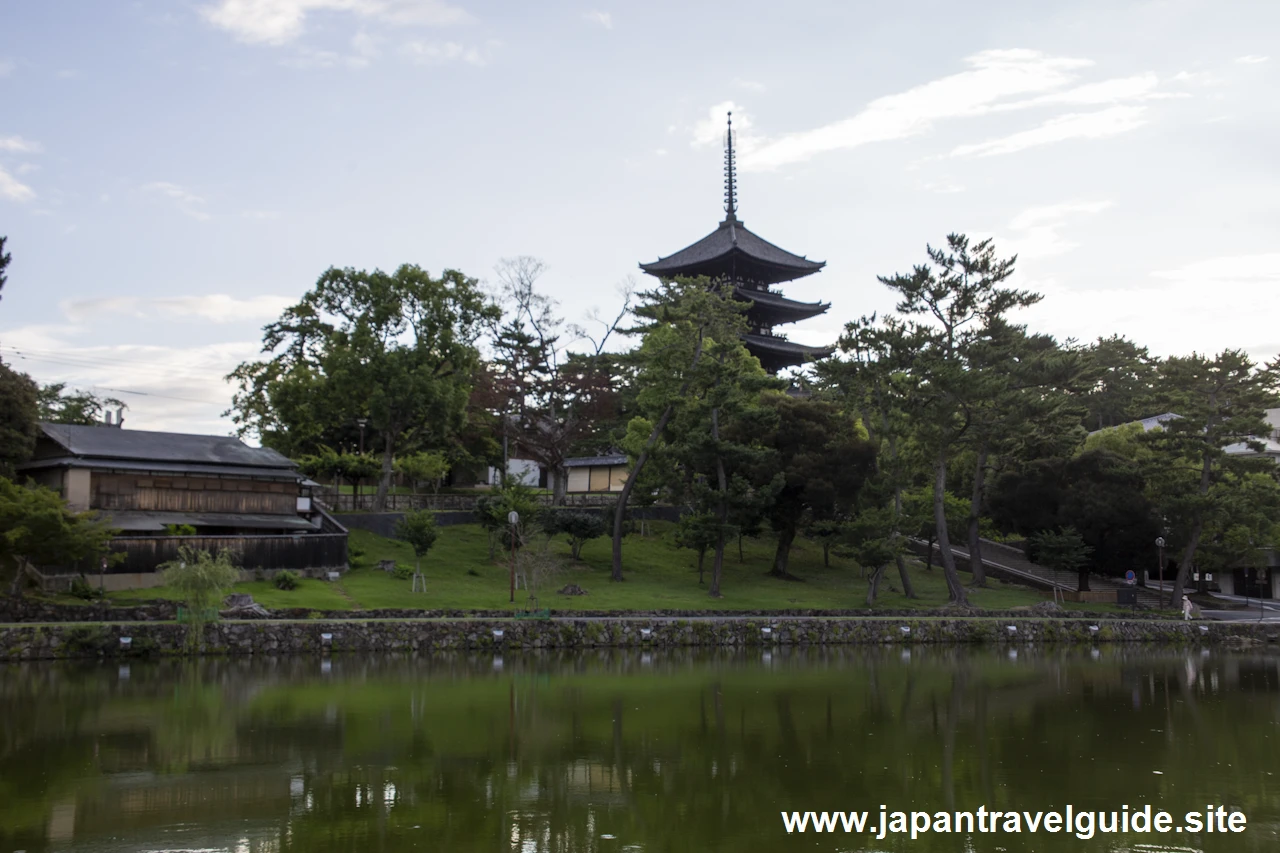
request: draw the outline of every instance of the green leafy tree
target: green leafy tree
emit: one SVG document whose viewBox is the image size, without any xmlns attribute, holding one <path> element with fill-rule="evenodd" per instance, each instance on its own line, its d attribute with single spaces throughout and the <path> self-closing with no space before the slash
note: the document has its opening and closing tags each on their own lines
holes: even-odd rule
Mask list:
<svg viewBox="0 0 1280 853">
<path fill-rule="evenodd" d="M 28 460 L 33 452 L 39 431 L 38 420 L 38 386 L 25 373 L 21 373 L 0 362 L 0 476 L 13 477 L 17 465 Z"/>
<path fill-rule="evenodd" d="M 7 269 L 11 259 L 11 254 L 5 251 L 5 245 L 7 241 L 7 236 L 0 236 L 0 293 L 1 295 L 7 280 Z"/>
<path fill-rule="evenodd" d="M 435 515 L 429 509 L 406 513 L 397 523 L 395 529 L 397 538 L 409 543 L 413 549 L 416 559 L 415 570 L 417 574 L 421 574 L 421 559 L 426 556 L 437 540 L 438 530 Z"/>
<path fill-rule="evenodd" d="M 873 607 L 876 601 L 881 581 L 888 565 L 900 559 L 905 549 L 905 542 L 899 530 L 899 522 L 890 506 L 864 511 L 846 525 L 844 531 L 846 541 L 851 547 L 854 557 L 868 574 L 867 607 Z"/>
<path fill-rule="evenodd" d="M 1169 598 L 1170 607 L 1177 603 L 1189 578 L 1206 528 L 1222 515 L 1225 506 L 1214 497 L 1223 493 L 1213 488 L 1228 474 L 1271 465 L 1267 460 L 1227 454 L 1227 449 L 1233 445 L 1255 450 L 1263 448 L 1260 438 L 1270 433 L 1264 410 L 1277 406 L 1277 390 L 1280 386 L 1280 360 L 1259 368 L 1243 351 L 1227 350 L 1212 358 L 1197 354 L 1186 357 L 1170 357 L 1160 364 L 1158 400 L 1167 410 L 1180 414 L 1146 435 L 1155 453 L 1150 482 L 1159 496 L 1159 506 L 1170 527 L 1170 538 L 1181 546 L 1177 577 Z"/>
<path fill-rule="evenodd" d="M 557 509 L 552 511 L 545 511 L 541 514 L 540 523 L 544 533 L 551 537 L 562 535 L 566 536 L 570 545 L 571 555 L 574 560 L 580 560 L 582 546 L 590 540 L 604 536 L 608 530 L 604 517 L 599 513 L 567 509 Z"/>
<path fill-rule="evenodd" d="M 178 557 L 159 566 L 165 585 L 178 594 L 184 605 L 188 627 L 187 640 L 189 648 L 198 648 L 211 613 L 216 617 L 216 605 L 239 579 L 239 569 L 234 565 L 232 552 L 224 549 L 212 554 L 209 550 L 179 546 Z"/>
<path fill-rule="evenodd" d="M 693 550 L 696 554 L 699 587 L 704 585 L 704 565 L 707 551 L 714 547 L 719 535 L 719 525 L 715 515 L 705 513 L 687 513 L 681 516 L 677 524 L 675 535 L 675 542 L 678 548 Z"/>
<path fill-rule="evenodd" d="M 1089 430 L 1100 430 L 1125 424 L 1155 413 L 1149 409 L 1153 404 L 1154 385 L 1157 377 L 1157 361 L 1151 357 L 1147 349 L 1121 336 L 1115 335 L 1106 338 L 1100 337 L 1086 349 L 1085 356 L 1089 363 L 1091 383 L 1083 396 L 1087 411 L 1082 424 Z"/>
<path fill-rule="evenodd" d="M 502 482 L 476 501 L 475 511 L 478 521 L 488 534 L 490 550 L 489 559 L 494 559 L 497 545 L 501 543 L 505 549 L 512 546 L 509 515 L 513 510 L 520 516 L 519 526 L 531 530 L 537 519 L 541 508 L 533 488 L 511 477 L 503 477 Z M 514 545 L 519 548 L 523 543 L 525 536 L 518 529 Z"/>
<path fill-rule="evenodd" d="M 299 387 L 314 390 L 311 406 L 321 406 L 327 422 L 347 423 L 362 415 L 381 446 L 381 465 L 374 509 L 384 509 L 398 449 L 444 445 L 461 430 L 479 356 L 475 344 L 484 324 L 496 314 L 472 279 L 453 269 L 436 278 L 415 265 L 403 265 L 393 273 L 330 268 L 301 300 L 265 329 L 263 352 L 273 354 L 269 360 L 243 364 L 228 377 L 240 383 L 231 410 L 241 432 L 279 428 L 282 412 L 275 404 L 280 394 L 296 399 Z"/>
<path fill-rule="evenodd" d="M 762 402 L 777 413 L 776 426 L 770 431 L 759 436 L 759 441 L 777 451 L 764 459 L 765 468 L 757 477 L 765 482 L 778 473 L 784 479 L 768 511 L 768 521 L 779 539 L 771 572 L 775 577 L 789 577 L 788 560 L 792 544 L 805 526 L 816 522 L 833 521 L 849 512 L 860 490 L 875 467 L 875 449 L 852 417 L 841 412 L 831 403 L 771 394 L 764 397 Z"/>
<path fill-rule="evenodd" d="M 627 333 L 641 335 L 641 344 L 628 358 L 634 368 L 635 384 L 640 390 L 635 401 L 640 414 L 652 424 L 649 434 L 635 455 L 631 470 L 616 503 L 613 527 L 611 580 L 622 581 L 622 539 L 626 509 L 633 490 L 642 479 L 646 464 L 662 440 L 677 409 L 688 402 L 690 393 L 700 379 L 708 351 L 719 341 L 736 342 L 745 329 L 744 305 L 737 301 L 729 290 L 712 288 L 707 278 L 679 278 L 660 282 L 657 288 L 638 294 L 639 303 L 635 311 L 639 324 Z"/>
<path fill-rule="evenodd" d="M 402 457 L 396 461 L 396 466 L 400 473 L 409 479 L 411 485 L 416 489 L 417 484 L 424 482 L 431 483 L 434 491 L 438 493 L 440 485 L 449 472 L 450 464 L 445 453 L 437 451 L 416 453 Z"/>
<path fill-rule="evenodd" d="M 1080 533 L 1072 527 L 1068 526 L 1059 531 L 1050 530 L 1042 531 L 1030 537 L 1029 542 L 1034 559 L 1053 570 L 1056 578 L 1059 571 L 1074 572 L 1079 576 L 1079 589 L 1083 591 L 1088 589 L 1087 578 L 1089 559 L 1092 548 L 1086 544 Z"/>
<path fill-rule="evenodd" d="M 117 532 L 94 512 L 77 512 L 70 510 L 61 496 L 53 490 L 37 486 L 22 486 L 0 476 L 0 567 L 13 575 L 9 594 L 20 595 L 23 574 L 20 564 L 23 560 L 42 568 L 68 568 L 84 565 L 108 554 L 110 540 Z M 123 555 L 110 555 L 108 561 L 117 562 Z"/>
<path fill-rule="evenodd" d="M 965 591 L 957 576 L 946 515 L 947 473 L 950 456 L 965 441 L 972 422 L 972 407 L 992 394 L 993 372 L 974 368 L 1008 311 L 1039 302 L 1039 295 L 1000 286 L 1013 274 L 1014 259 L 998 259 L 990 239 L 972 244 L 965 235 L 950 234 L 944 248 L 927 247 L 928 262 L 914 267 L 911 273 L 879 278 L 899 299 L 896 309 L 903 319 L 894 345 L 906 348 L 902 355 L 912 365 L 902 407 L 912 424 L 915 442 L 931 456 L 935 524 L 950 600 L 960 605 L 966 602 Z"/>
</svg>

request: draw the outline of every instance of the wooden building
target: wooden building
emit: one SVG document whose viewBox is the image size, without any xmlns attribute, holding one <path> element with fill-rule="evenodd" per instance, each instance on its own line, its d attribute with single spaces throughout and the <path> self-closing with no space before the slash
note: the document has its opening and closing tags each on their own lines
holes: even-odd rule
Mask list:
<svg viewBox="0 0 1280 853">
<path fill-rule="evenodd" d="M 734 139 L 730 115 L 725 141 L 725 218 L 713 232 L 688 247 L 654 262 L 639 265 L 644 272 L 663 279 L 707 276 L 714 287 L 732 287 L 735 297 L 750 303 L 747 315 L 749 329 L 743 340 L 746 347 L 769 373 L 831 355 L 835 347 L 814 347 L 790 341 L 774 328 L 826 313 L 830 303 L 797 301 L 783 296 L 777 285 L 817 273 L 825 266 L 825 262 L 813 261 L 780 248 L 749 231 L 736 215 L 737 197 Z"/>
<path fill-rule="evenodd" d="M 621 492 L 630 468 L 626 454 L 613 454 L 588 457 L 567 458 L 563 463 L 568 475 L 567 493 Z"/>
<path fill-rule="evenodd" d="M 119 533 L 110 546 L 125 557 L 102 574 L 100 566 L 33 567 L 47 586 L 58 587 L 82 572 L 109 590 L 160 585 L 156 566 L 176 557 L 180 545 L 216 551 L 230 549 L 243 570 L 270 573 L 284 568 L 312 575 L 347 569 L 347 531 L 311 501 L 311 484 L 285 456 L 267 448 L 252 448 L 235 438 L 128 430 L 117 427 L 43 423 L 32 460 L 19 466 L 19 475 L 60 492 L 72 510 L 97 510 Z M 194 528 L 195 535 L 173 535 L 177 528 Z"/>
</svg>

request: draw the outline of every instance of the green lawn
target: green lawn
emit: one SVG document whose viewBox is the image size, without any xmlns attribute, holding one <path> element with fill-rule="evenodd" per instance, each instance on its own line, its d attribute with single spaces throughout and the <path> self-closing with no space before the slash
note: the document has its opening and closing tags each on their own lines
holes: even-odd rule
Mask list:
<svg viewBox="0 0 1280 853">
<path fill-rule="evenodd" d="M 832 555 L 830 568 L 823 566 L 821 547 L 801 540 L 792 548 L 791 571 L 802 580 L 788 581 L 767 577 L 775 546 L 771 537 L 744 540 L 741 561 L 736 542 L 727 550 L 721 600 L 708 597 L 706 585 L 699 586 L 694 552 L 675 548 L 673 524 L 654 523 L 649 537 L 629 536 L 624 540 L 625 583 L 609 581 L 610 541 L 604 537 L 585 544 L 580 563 L 570 559 L 567 542 L 558 539 L 549 545 L 563 567 L 538 590 L 539 606 L 558 609 L 625 610 L 691 609 L 710 610 L 864 609 L 867 584 L 856 562 Z M 442 527 L 435 547 L 422 563 L 429 591 L 412 594 L 409 580 L 398 580 L 377 568 L 378 561 L 388 559 L 409 567 L 415 562 L 409 545 L 356 529 L 351 531 L 352 569 L 338 583 L 307 579 L 295 590 L 283 592 L 264 580 L 237 586 L 268 608 L 297 607 L 318 610 L 404 608 L 477 610 L 509 608 L 508 557 L 500 552 L 490 561 L 487 535 L 477 524 Z M 929 571 L 914 560 L 910 565 L 918 599 L 907 599 L 901 592 L 896 570 L 890 570 L 882 583 L 877 609 L 930 609 L 946 605 L 947 595 L 940 567 Z M 991 580 L 987 589 L 970 590 L 970 603 L 984 609 L 1003 609 L 1034 604 L 1046 599 L 1040 592 Z M 121 602 L 173 597 L 163 588 L 112 594 L 111 599 Z M 555 592 L 567 584 L 575 584 L 588 591 L 586 596 L 561 596 Z M 1071 609 L 1114 610 L 1114 605 L 1078 604 Z M 516 607 L 528 607 L 528 592 L 518 589 Z M 708 583 L 711 558 L 707 558 Z"/>
</svg>

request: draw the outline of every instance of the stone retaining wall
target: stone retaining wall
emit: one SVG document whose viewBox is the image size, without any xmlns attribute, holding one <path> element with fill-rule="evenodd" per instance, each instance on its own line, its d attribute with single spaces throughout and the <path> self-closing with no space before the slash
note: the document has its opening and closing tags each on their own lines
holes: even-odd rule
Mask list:
<svg viewBox="0 0 1280 853">
<path fill-rule="evenodd" d="M 1276 626 L 1250 623 L 1045 619 L 727 619 L 658 619 L 454 620 L 221 622 L 205 626 L 200 653 L 216 655 L 360 653 L 448 650 L 488 650 L 542 648 L 813 645 L 840 644 L 934 644 L 979 643 L 996 644 L 1126 642 L 1174 645 L 1205 644 L 1254 645 L 1280 641 Z M 185 627 L 170 622 L 0 626 L 0 661 L 77 657 L 117 658 L 185 653 Z"/>
</svg>

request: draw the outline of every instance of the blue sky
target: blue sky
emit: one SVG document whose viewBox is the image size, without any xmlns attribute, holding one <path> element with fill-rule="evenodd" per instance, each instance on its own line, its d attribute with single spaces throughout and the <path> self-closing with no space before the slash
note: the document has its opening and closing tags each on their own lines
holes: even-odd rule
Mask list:
<svg viewBox="0 0 1280 853">
<path fill-rule="evenodd" d="M 1241 347 L 1264 359 L 1280 353 L 1275 294 L 1280 283 L 1280 49 L 1280 5 L 1272 2 L 995 2 L 479 3 L 430 0 L 214 0 L 119 2 L 7 0 L 0 38 L 0 226 L 14 258 L 0 308 L 0 358 L 42 379 L 120 395 L 132 428 L 226 433 L 230 389 L 220 377 L 257 351 L 261 326 L 304 292 L 327 266 L 457 268 L 488 281 L 499 258 L 533 254 L 550 268 L 543 281 L 570 320 L 617 308 L 616 286 L 647 262 L 700 238 L 720 221 L 723 113 L 732 107 L 741 144 L 740 217 L 760 236 L 829 265 L 822 273 L 787 286 L 789 296 L 831 301 L 833 310 L 794 329 L 794 339 L 830 343 L 846 321 L 892 304 L 876 276 L 908 269 L 951 230 L 995 238 L 1000 254 L 1019 253 L 1017 283 L 1047 296 L 1020 318 L 1036 330 L 1081 339 L 1123 332 L 1161 355 Z"/>
</svg>

